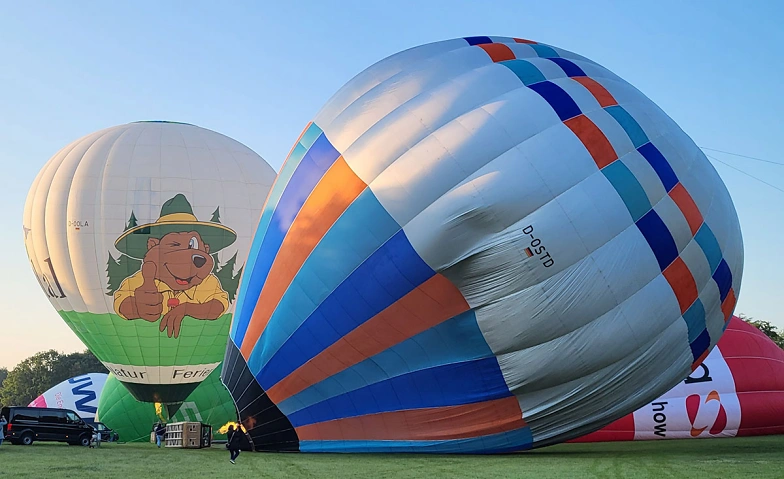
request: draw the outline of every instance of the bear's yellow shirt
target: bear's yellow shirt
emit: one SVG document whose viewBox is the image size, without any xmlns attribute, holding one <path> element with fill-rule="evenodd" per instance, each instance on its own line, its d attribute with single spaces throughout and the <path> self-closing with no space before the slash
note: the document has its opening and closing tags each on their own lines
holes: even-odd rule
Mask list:
<svg viewBox="0 0 784 479">
<path fill-rule="evenodd" d="M 223 306 L 222 315 L 229 307 L 228 293 L 222 287 L 216 276 L 211 273 L 198 285 L 183 291 L 174 291 L 165 283 L 156 279 L 154 280 L 158 290 L 163 295 L 163 308 L 161 316 L 169 312 L 172 308 L 168 303 L 170 299 L 177 299 L 179 304 L 188 303 L 204 304 L 214 299 L 219 301 Z M 144 283 L 141 270 L 133 275 L 125 279 L 114 294 L 114 309 L 117 314 L 124 319 L 128 319 L 120 313 L 120 305 L 125 299 L 134 295 L 134 291 Z"/>
</svg>

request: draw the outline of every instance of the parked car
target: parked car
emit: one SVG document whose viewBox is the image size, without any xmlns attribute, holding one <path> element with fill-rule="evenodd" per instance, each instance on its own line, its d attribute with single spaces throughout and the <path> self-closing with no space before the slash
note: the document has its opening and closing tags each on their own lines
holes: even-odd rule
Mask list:
<svg viewBox="0 0 784 479">
<path fill-rule="evenodd" d="M 7 424 L 4 428 L 5 439 L 14 444 L 30 445 L 36 441 L 47 441 L 64 442 L 74 445 L 89 446 L 94 429 L 80 418 L 76 412 L 68 409 L 22 407 L 12 406 L 3 408 L 0 412 L 7 420 Z"/>
<path fill-rule="evenodd" d="M 119 434 L 104 424 L 100 422 L 94 422 L 93 427 L 96 431 L 100 433 L 102 442 L 117 442 L 119 439 Z"/>
</svg>

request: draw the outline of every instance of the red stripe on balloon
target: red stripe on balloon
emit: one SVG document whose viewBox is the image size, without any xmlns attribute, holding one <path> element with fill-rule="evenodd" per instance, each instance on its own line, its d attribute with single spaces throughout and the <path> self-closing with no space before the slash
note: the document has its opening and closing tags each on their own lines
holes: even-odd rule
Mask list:
<svg viewBox="0 0 784 479">
<path fill-rule="evenodd" d="M 448 440 L 486 436 L 521 429 L 527 427 L 518 402 L 515 396 L 501 399 L 464 405 L 396 411 L 341 419 L 302 426 L 295 429 L 300 440 Z"/>
<path fill-rule="evenodd" d="M 703 217 L 692 197 L 681 183 L 678 183 L 669 193 L 669 195 L 680 209 L 687 221 L 691 230 L 692 236 L 696 235 L 703 223 Z"/>
<path fill-rule="evenodd" d="M 610 92 L 603 86 L 595 80 L 587 76 L 579 76 L 577 77 L 572 77 L 573 80 L 583 85 L 595 98 L 599 103 L 602 108 L 617 105 L 617 102 Z"/>
<path fill-rule="evenodd" d="M 486 44 L 482 44 L 476 45 L 483 49 L 489 55 L 493 62 L 498 62 L 510 60 L 514 60 L 516 58 L 514 54 L 510 48 L 506 45 L 502 43 L 490 43 Z"/>
<path fill-rule="evenodd" d="M 615 161 L 618 157 L 614 149 L 609 141 L 599 127 L 583 114 L 576 116 L 563 122 L 580 140 L 589 152 L 597 165 L 601 169 Z"/>
<path fill-rule="evenodd" d="M 690 270 L 681 257 L 679 257 L 664 270 L 663 275 L 667 280 L 676 296 L 680 306 L 681 314 L 685 313 L 698 297 L 698 291 L 696 283 Z"/>
<path fill-rule="evenodd" d="M 725 322 L 729 321 L 733 312 L 736 302 L 736 296 L 733 288 L 730 288 L 729 292 L 724 301 L 722 302 L 721 309 L 724 315 Z"/>
</svg>

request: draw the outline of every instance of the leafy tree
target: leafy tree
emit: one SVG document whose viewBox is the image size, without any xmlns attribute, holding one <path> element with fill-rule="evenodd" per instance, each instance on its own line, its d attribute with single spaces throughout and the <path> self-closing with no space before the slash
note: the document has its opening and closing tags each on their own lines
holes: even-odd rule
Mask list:
<svg viewBox="0 0 784 479">
<path fill-rule="evenodd" d="M 63 380 L 73 377 L 91 373 L 108 373 L 106 367 L 88 350 L 83 352 L 77 352 L 62 356 L 62 360 L 58 362 L 58 374 L 63 376 Z M 52 385 L 56 384 L 61 381 L 57 381 Z"/>
<path fill-rule="evenodd" d="M 3 383 L 8 375 L 8 371 L 7 368 L 0 368 L 0 399 L 2 396 Z M 0 409 L 3 405 L 2 400 L 0 400 Z"/>
<path fill-rule="evenodd" d="M 784 350 L 784 332 L 780 332 L 776 326 L 767 321 L 756 320 L 743 314 L 739 314 L 738 317 L 744 321 L 754 326 L 761 331 L 780 347 Z"/>
<path fill-rule="evenodd" d="M 9 372 L 3 383 L 0 392 L 0 402 L 4 405 L 12 405 L 25 406 L 38 396 L 53 386 L 69 378 L 94 372 L 107 372 L 106 368 L 88 351 L 66 355 L 53 350 L 40 352 L 24 360 Z"/>
<path fill-rule="evenodd" d="M 4 405 L 14 405 L 25 406 L 47 389 L 56 383 L 51 383 L 56 365 L 61 355 L 56 351 L 50 350 L 38 353 L 31 357 L 24 360 L 11 370 L 3 384 L 0 400 Z"/>
</svg>

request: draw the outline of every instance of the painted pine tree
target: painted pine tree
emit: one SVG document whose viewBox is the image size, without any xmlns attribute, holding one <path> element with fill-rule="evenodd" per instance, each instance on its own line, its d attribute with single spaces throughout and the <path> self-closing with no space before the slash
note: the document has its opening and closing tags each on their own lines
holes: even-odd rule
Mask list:
<svg viewBox="0 0 784 479">
<path fill-rule="evenodd" d="M 232 257 L 217 270 L 214 273 L 219 280 L 224 290 L 228 293 L 230 302 L 234 301 L 243 267 L 240 267 L 236 274 L 234 274 L 234 270 L 237 257 L 237 252 Z M 220 264 L 215 253 L 213 256 L 216 265 Z"/>
<path fill-rule="evenodd" d="M 120 286 L 123 280 L 141 269 L 142 261 L 128 256 L 124 254 L 120 254 L 116 260 L 112 255 L 110 251 L 107 263 L 107 277 L 108 275 L 107 295 L 112 296 Z M 133 210 L 126 225 L 125 231 L 138 226 L 138 222 Z"/>
</svg>

